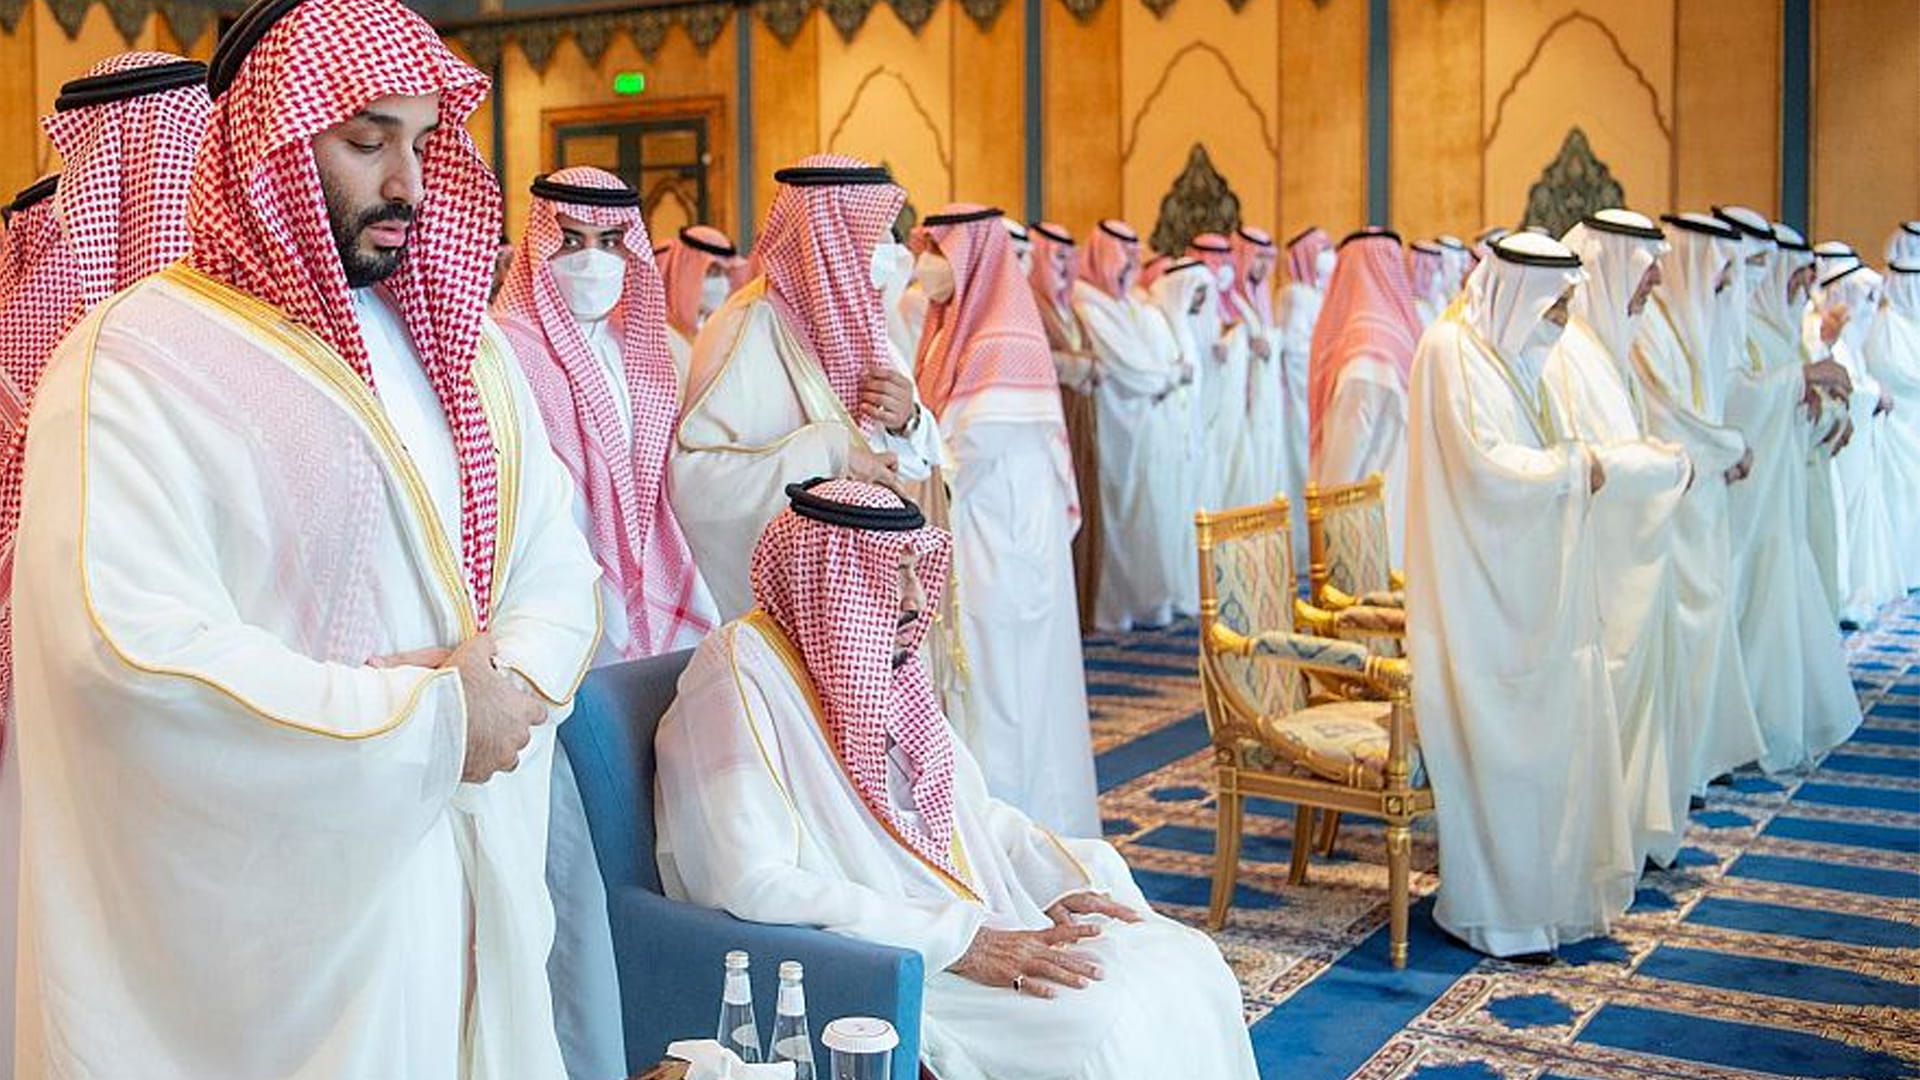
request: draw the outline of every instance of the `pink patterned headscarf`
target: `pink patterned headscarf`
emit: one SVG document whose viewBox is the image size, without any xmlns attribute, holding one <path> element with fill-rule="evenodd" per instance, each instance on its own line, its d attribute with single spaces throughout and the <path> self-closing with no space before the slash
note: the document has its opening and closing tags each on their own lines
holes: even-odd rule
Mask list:
<svg viewBox="0 0 1920 1080">
<path fill-rule="evenodd" d="M 906 197 L 904 191 L 893 183 L 831 182 L 835 173 L 874 173 L 874 166 L 848 156 L 818 153 L 775 175 L 781 183 L 754 251 L 768 283 L 768 295 L 800 341 L 804 343 L 849 412 L 859 415 L 859 389 L 869 369 L 888 366 L 891 346 L 880 295 L 871 285 L 870 265 L 875 247 L 887 239 Z"/>
<path fill-rule="evenodd" d="M 496 304 L 495 314 L 527 376 L 553 448 L 588 505 L 590 545 L 605 575 L 624 604 L 630 632 L 627 660 L 660 653 L 717 624 L 706 608 L 697 570 L 666 493 L 666 464 L 678 408 L 677 379 L 666 339 L 664 295 L 636 195 L 621 179 L 593 167 L 574 167 L 537 180 L 521 245 Z M 627 267 L 625 292 L 614 314 L 632 420 L 631 443 L 600 363 L 554 282 L 549 262 L 562 247 L 561 213 L 601 228 L 622 226 Z M 632 206 L 606 206 L 564 201 L 554 185 L 634 196 Z"/>
<path fill-rule="evenodd" d="M 1316 264 L 1321 252 L 1334 249 L 1331 239 L 1319 226 L 1311 226 L 1286 242 L 1289 280 L 1317 289 L 1323 289 L 1326 284 L 1318 279 Z"/>
<path fill-rule="evenodd" d="M 382 97 L 438 95 L 440 126 L 427 137 L 420 164 L 424 199 L 414 209 L 405 258 L 386 283 L 452 430 L 461 483 L 461 553 L 476 624 L 484 630 L 490 623 L 499 506 L 495 446 L 472 372 L 482 333 L 501 223 L 499 187 L 464 126 L 490 89 L 486 77 L 454 56 L 427 22 L 397 0 L 305 0 L 278 18 L 230 71 L 222 64 L 232 59 L 217 50 L 212 68 L 217 96 L 205 142 L 197 159 L 188 214 L 192 268 L 272 306 L 331 346 L 364 382 L 377 390 L 323 197 L 311 140 Z"/>
<path fill-rule="evenodd" d="M 1250 315 L 1262 326 L 1272 327 L 1274 323 L 1272 272 L 1278 259 L 1272 236 L 1263 229 L 1243 225 L 1232 238 L 1232 263 L 1235 268 L 1235 279 L 1227 295 L 1227 309 L 1232 323 L 1242 322 Z M 1254 269 L 1262 270 L 1256 282 Z"/>
<path fill-rule="evenodd" d="M 1416 241 L 1409 249 L 1406 256 L 1409 282 L 1415 296 L 1428 297 L 1440 294 L 1444 287 L 1445 270 L 1443 253 L 1439 246 L 1426 241 Z"/>
<path fill-rule="evenodd" d="M 1002 419 L 1046 426 L 1056 479 L 1061 485 L 1071 521 L 1079 520 L 1078 499 L 1051 349 L 1029 286 L 1024 282 L 999 211 L 974 204 L 951 204 L 925 219 L 914 235 L 921 249 L 936 249 L 952 266 L 956 290 L 948 302 L 930 304 L 916 364 L 920 397 L 940 420 L 942 430 L 951 441 L 967 423 Z"/>
<path fill-rule="evenodd" d="M 1128 288 L 1133 285 L 1139 266 L 1139 236 L 1130 225 L 1114 218 L 1101 221 L 1088 240 L 1079 267 L 1080 278 L 1111 298 L 1124 300 Z"/>
<path fill-rule="evenodd" d="M 1398 235 L 1386 230 L 1371 230 L 1349 236 L 1341 245 L 1340 255 L 1314 330 L 1309 367 L 1310 452 L 1317 456 L 1323 444 L 1326 418 L 1341 371 L 1356 358 L 1370 356 L 1390 362 L 1407 379 L 1421 331 Z"/>
<path fill-rule="evenodd" d="M 841 479 L 789 486 L 793 505 L 780 511 L 764 530 L 750 561 L 754 600 L 785 632 L 799 652 L 819 698 L 835 753 L 866 808 L 920 857 L 953 878 L 959 876 L 953 856 L 953 736 L 924 669 L 918 646 L 932 629 L 952 564 L 952 541 L 948 533 L 928 525 L 913 504 L 877 485 Z M 906 755 L 917 824 L 900 817 L 888 792 L 888 743 L 897 744 Z M 917 555 L 916 573 L 926 602 L 901 641 L 898 623 L 902 600 L 899 567 L 907 551 Z M 840 523 L 867 516 L 882 519 L 872 527 Z M 906 650 L 906 662 L 894 667 L 895 648 Z"/>
<path fill-rule="evenodd" d="M 658 264 L 665 291 L 666 318 L 668 325 L 691 341 L 697 332 L 704 281 L 710 267 L 717 265 L 728 275 L 731 288 L 736 266 L 742 261 L 731 239 L 712 226 L 696 225 L 682 229 L 676 238 L 660 249 Z"/>
</svg>

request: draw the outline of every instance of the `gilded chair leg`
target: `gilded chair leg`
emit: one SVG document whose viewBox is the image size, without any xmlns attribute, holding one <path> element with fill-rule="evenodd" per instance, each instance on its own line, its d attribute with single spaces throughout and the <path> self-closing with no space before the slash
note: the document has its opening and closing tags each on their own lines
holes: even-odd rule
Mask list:
<svg viewBox="0 0 1920 1080">
<path fill-rule="evenodd" d="M 1217 807 L 1216 864 L 1212 886 L 1208 923 L 1209 929 L 1218 930 L 1223 928 L 1236 886 L 1243 822 L 1243 796 L 1228 783 L 1221 783 L 1216 797 Z"/>
<path fill-rule="evenodd" d="M 1325 811 L 1320 833 L 1315 845 L 1317 853 L 1323 856 L 1330 856 L 1333 852 L 1341 819 L 1341 812 L 1334 810 Z"/>
<path fill-rule="evenodd" d="M 1403 969 L 1407 964 L 1410 887 L 1411 827 L 1407 819 L 1390 819 L 1386 831 L 1390 895 L 1390 958 L 1394 969 Z"/>
<path fill-rule="evenodd" d="M 1305 884 L 1313 845 L 1315 809 L 1302 803 L 1296 806 L 1292 843 L 1292 857 L 1289 878 L 1290 884 L 1297 886 Z"/>
</svg>

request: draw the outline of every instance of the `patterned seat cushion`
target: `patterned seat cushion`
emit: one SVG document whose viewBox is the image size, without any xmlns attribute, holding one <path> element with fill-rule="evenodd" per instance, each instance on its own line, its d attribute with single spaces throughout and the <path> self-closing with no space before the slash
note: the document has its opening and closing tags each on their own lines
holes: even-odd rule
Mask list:
<svg viewBox="0 0 1920 1080">
<path fill-rule="evenodd" d="M 1285 715 L 1263 717 L 1257 722 L 1263 746 L 1277 761 L 1297 765 L 1323 779 L 1369 790 L 1380 790 L 1384 785 L 1384 770 L 1389 750 L 1389 705 L 1374 701 L 1342 701 L 1311 707 Z M 1416 739 L 1410 755 L 1413 786 L 1425 786 L 1424 769 Z M 1250 754 L 1249 759 L 1265 756 Z"/>
</svg>

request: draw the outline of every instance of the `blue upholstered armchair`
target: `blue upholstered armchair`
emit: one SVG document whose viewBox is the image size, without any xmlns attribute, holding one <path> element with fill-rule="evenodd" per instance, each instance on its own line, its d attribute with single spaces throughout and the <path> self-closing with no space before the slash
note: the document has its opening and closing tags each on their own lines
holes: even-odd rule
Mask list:
<svg viewBox="0 0 1920 1080">
<path fill-rule="evenodd" d="M 581 686 L 573 715 L 559 730 L 572 764 L 608 895 L 630 1072 L 637 1074 L 657 1062 L 672 1039 L 713 1037 L 719 1008 L 725 951 L 740 948 L 752 953 L 756 1008 L 764 1039 L 774 1016 L 778 961 L 792 958 L 805 964 L 809 1017 L 822 1070 L 827 1061 L 816 1039 L 829 1020 L 850 1014 L 887 1018 L 898 1030 L 902 1042 L 894 1058 L 894 1080 L 916 1080 L 924 971 L 919 953 L 864 943 L 816 929 L 744 922 L 729 915 L 664 898 L 655 857 L 653 736 L 691 653 L 684 652 L 609 667 L 593 672 Z"/>
</svg>

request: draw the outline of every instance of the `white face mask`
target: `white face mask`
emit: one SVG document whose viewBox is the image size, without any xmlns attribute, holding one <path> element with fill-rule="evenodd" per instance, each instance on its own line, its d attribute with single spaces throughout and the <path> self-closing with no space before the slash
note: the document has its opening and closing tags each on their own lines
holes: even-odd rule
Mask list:
<svg viewBox="0 0 1920 1080">
<path fill-rule="evenodd" d="M 550 260 L 549 269 L 564 302 L 571 313 L 581 321 L 598 321 L 608 316 L 623 297 L 627 264 L 621 257 L 603 249 L 589 249 Z"/>
<path fill-rule="evenodd" d="M 945 303 L 951 300 L 955 291 L 955 281 L 952 267 L 949 261 L 939 254 L 929 251 L 921 254 L 916 261 L 914 273 L 928 299 L 935 303 Z"/>
<path fill-rule="evenodd" d="M 723 306 L 730 293 L 730 283 L 725 276 L 708 276 L 702 281 L 701 299 L 700 303 L 702 312 L 711 313 Z"/>
<path fill-rule="evenodd" d="M 1235 279 L 1235 271 L 1232 265 L 1222 265 L 1217 272 L 1218 288 L 1223 294 L 1231 288 Z"/>
<path fill-rule="evenodd" d="M 913 260 L 909 251 L 904 245 L 890 242 L 882 242 L 876 246 L 870 262 L 870 280 L 874 288 L 883 292 L 890 292 L 904 287 L 912 272 Z"/>
<path fill-rule="evenodd" d="M 1321 287 L 1325 287 L 1330 280 L 1331 276 L 1334 271 L 1338 253 L 1329 249 L 1318 252 L 1314 257 L 1313 271 L 1317 284 Z"/>
<path fill-rule="evenodd" d="M 1023 277 L 1031 275 L 1033 263 L 1033 256 L 1031 247 L 1023 244 L 1016 244 L 1013 249 L 1016 261 Z"/>
<path fill-rule="evenodd" d="M 1521 346 L 1519 363 L 1528 378 L 1537 378 L 1543 370 L 1550 354 L 1564 334 L 1566 328 L 1542 317 Z"/>
</svg>

